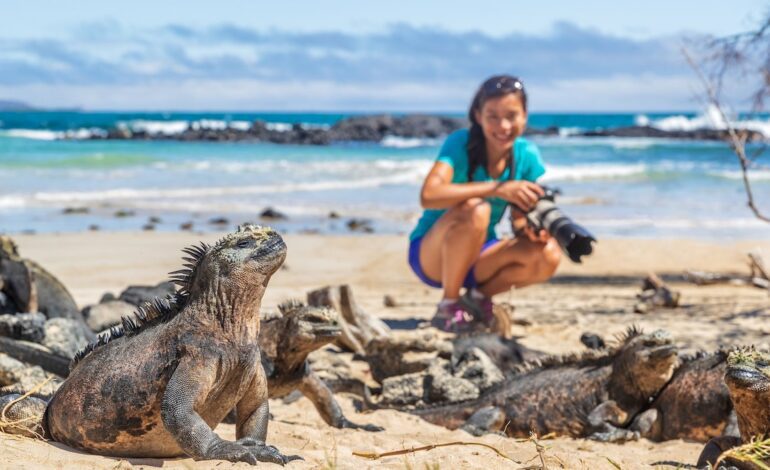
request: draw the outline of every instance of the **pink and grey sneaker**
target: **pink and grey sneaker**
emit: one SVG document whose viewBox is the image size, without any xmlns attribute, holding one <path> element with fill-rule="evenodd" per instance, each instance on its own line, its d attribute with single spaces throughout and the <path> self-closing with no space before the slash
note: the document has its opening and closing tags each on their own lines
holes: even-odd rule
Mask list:
<svg viewBox="0 0 770 470">
<path fill-rule="evenodd" d="M 436 313 L 430 323 L 433 327 L 447 332 L 458 333 L 467 332 L 473 330 L 475 317 L 462 302 L 459 300 L 451 303 L 439 303 Z"/>
<path fill-rule="evenodd" d="M 481 321 L 486 327 L 491 327 L 495 319 L 494 312 L 494 304 L 490 298 L 485 296 L 483 297 L 477 297 L 468 292 L 466 292 L 460 299 L 460 301 L 467 309 L 473 313 L 475 317 Z"/>
</svg>

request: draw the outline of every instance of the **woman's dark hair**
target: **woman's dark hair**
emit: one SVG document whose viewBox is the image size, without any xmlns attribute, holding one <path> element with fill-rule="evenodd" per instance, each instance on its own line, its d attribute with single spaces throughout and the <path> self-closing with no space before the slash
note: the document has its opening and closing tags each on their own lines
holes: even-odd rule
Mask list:
<svg viewBox="0 0 770 470">
<path fill-rule="evenodd" d="M 521 100 L 524 111 L 527 112 L 527 96 L 522 83 L 518 78 L 508 75 L 497 75 L 489 78 L 483 82 L 475 94 L 469 109 L 468 117 L 471 124 L 468 143 L 466 148 L 469 158 L 468 181 L 473 181 L 473 175 L 478 167 L 486 168 L 488 158 L 483 130 L 476 118 L 476 111 L 480 111 L 485 103 L 490 99 L 499 97 L 508 94 L 518 94 Z"/>
</svg>

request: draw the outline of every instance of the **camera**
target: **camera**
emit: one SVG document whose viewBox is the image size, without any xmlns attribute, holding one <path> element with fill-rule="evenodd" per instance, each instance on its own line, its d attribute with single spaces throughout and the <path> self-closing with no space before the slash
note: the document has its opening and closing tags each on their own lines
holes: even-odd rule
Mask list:
<svg viewBox="0 0 770 470">
<path fill-rule="evenodd" d="M 562 194 L 558 189 L 542 186 L 545 194 L 540 198 L 531 211 L 526 214 L 527 222 L 535 231 L 546 230 L 556 241 L 573 262 L 580 263 L 582 256 L 590 255 L 594 249 L 592 245 L 596 240 L 591 233 L 564 214 L 555 204 L 555 196 Z"/>
</svg>

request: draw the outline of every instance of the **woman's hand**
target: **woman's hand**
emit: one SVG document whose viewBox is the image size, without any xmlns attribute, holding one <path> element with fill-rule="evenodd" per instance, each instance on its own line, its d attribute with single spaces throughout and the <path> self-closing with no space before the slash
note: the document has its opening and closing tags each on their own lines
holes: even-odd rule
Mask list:
<svg viewBox="0 0 770 470">
<path fill-rule="evenodd" d="M 552 237 L 545 229 L 541 229 L 537 232 L 530 226 L 528 225 L 524 227 L 523 231 L 527 236 L 531 242 L 541 243 L 545 243 Z"/>
<path fill-rule="evenodd" d="M 493 192 L 493 196 L 503 199 L 510 203 L 515 205 L 524 212 L 529 212 L 541 197 L 545 194 L 543 189 L 538 184 L 527 181 L 520 180 L 514 181 L 509 180 L 499 183 Z"/>
<path fill-rule="evenodd" d="M 518 238 L 524 235 L 532 242 L 546 243 L 552 236 L 544 229 L 537 231 L 529 224 L 525 215 L 520 213 L 516 213 L 511 215 L 512 229 Z"/>
</svg>

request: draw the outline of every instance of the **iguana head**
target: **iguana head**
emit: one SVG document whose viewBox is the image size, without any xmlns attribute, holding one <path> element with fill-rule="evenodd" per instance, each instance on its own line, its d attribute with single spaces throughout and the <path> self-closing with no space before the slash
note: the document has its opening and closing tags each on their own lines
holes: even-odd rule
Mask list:
<svg viewBox="0 0 770 470">
<path fill-rule="evenodd" d="M 739 349 L 729 352 L 727 360 L 727 370 L 725 374 L 725 382 L 728 388 L 738 419 L 741 435 L 744 440 L 756 435 L 767 434 L 770 430 L 770 354 L 756 350 L 752 347 Z"/>
<path fill-rule="evenodd" d="M 663 330 L 657 330 L 651 333 L 644 333 L 632 328 L 626 335 L 613 364 L 613 386 L 623 394 L 635 399 L 642 399 L 646 400 L 656 395 L 671 378 L 678 360 L 677 355 L 678 349 L 672 342 L 670 334 Z"/>
<path fill-rule="evenodd" d="M 182 250 L 190 256 L 183 259 L 187 262 L 184 269 L 171 273 L 171 280 L 181 287 L 181 291 L 190 293 L 216 285 L 246 288 L 257 285 L 266 286 L 268 280 L 278 269 L 284 261 L 287 248 L 281 236 L 271 228 L 247 224 L 239 227 L 237 231 L 227 235 L 212 246 L 204 244 Z"/>
<path fill-rule="evenodd" d="M 731 391 L 737 391 L 741 390 L 750 393 L 766 393 L 770 392 L 770 354 L 758 351 L 753 348 L 737 349 L 729 353 L 727 360 L 727 370 L 725 376 L 725 382 Z"/>
<path fill-rule="evenodd" d="M 339 314 L 333 309 L 308 306 L 296 301 L 282 303 L 279 308 L 285 319 L 285 327 L 282 333 L 281 346 L 282 351 L 297 352 L 307 354 L 335 340 L 341 333 Z"/>
</svg>

